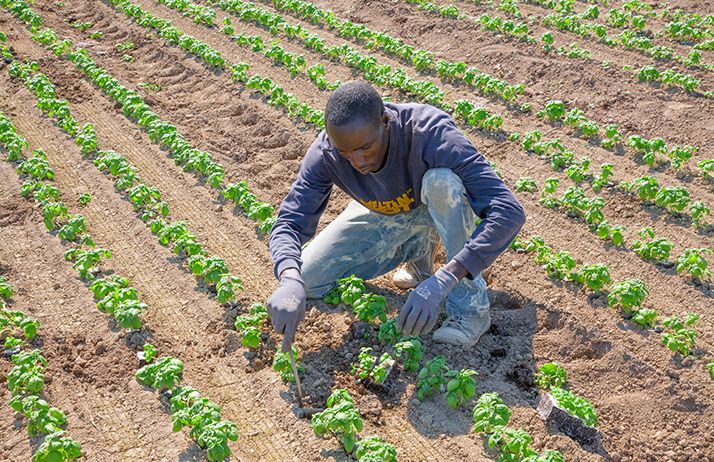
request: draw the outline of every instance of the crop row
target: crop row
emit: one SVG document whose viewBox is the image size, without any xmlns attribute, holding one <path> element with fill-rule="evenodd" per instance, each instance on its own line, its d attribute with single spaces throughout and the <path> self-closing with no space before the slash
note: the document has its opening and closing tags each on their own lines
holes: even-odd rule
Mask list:
<svg viewBox="0 0 714 462">
<path fill-rule="evenodd" d="M 534 130 L 517 137 L 512 135 L 511 139 L 521 141 L 520 147 L 528 153 L 532 153 L 549 162 L 553 171 L 564 171 L 567 177 L 577 185 L 587 180 L 596 193 L 604 187 L 613 185 L 610 179 L 613 175 L 613 165 L 609 163 L 602 164 L 600 174 L 590 174 L 591 161 L 586 157 L 576 160 L 574 152 L 565 146 L 559 139 L 543 140 L 541 131 Z M 628 192 L 635 192 L 644 205 L 653 203 L 674 216 L 682 216 L 687 207 L 692 226 L 698 229 L 706 229 L 710 226 L 704 218 L 712 212 L 702 201 L 694 201 L 686 188 L 673 186 L 662 188 L 655 176 L 644 176 L 627 180 L 622 180 L 619 185 L 621 190 Z M 667 152 L 662 139 L 645 140 L 639 137 L 629 137 L 628 143 L 642 153 L 642 160 L 650 166 L 660 162 L 657 154 Z M 692 146 L 676 146 L 671 149 L 669 154 L 672 164 L 681 168 L 692 156 L 695 151 Z M 516 188 L 524 191 L 535 192 L 537 187 L 531 178 L 520 178 L 521 186 Z M 711 167 L 704 160 L 698 163 L 705 173 Z M 546 181 L 553 187 L 560 181 L 556 178 L 551 178 Z M 543 191 L 551 194 L 555 191 L 554 187 L 552 191 Z M 549 202 L 554 206 L 556 202 Z M 590 224 L 599 224 L 589 221 Z"/>
<path fill-rule="evenodd" d="M 269 232 L 274 222 L 272 206 L 259 200 L 249 189 L 243 180 L 237 183 L 223 184 L 225 173 L 224 167 L 215 161 L 209 153 L 197 149 L 190 144 L 175 126 L 164 121 L 147 105 L 138 93 L 123 86 L 109 73 L 101 67 L 96 65 L 85 49 L 74 47 L 70 39 L 59 39 L 52 29 L 38 30 L 41 21 L 23 0 L 5 0 L 2 5 L 26 22 L 33 33 L 33 38 L 47 47 L 59 57 L 66 58 L 84 73 L 99 88 L 121 106 L 123 114 L 146 131 L 151 141 L 159 144 L 168 151 L 177 164 L 183 167 L 184 171 L 191 171 L 213 188 L 219 191 L 223 198 L 234 202 L 249 218 L 258 222 L 260 230 L 265 233 Z M 232 67 L 233 79 L 243 79 L 261 87 L 261 92 L 269 92 L 275 101 L 286 94 L 282 88 L 270 84 L 257 76 L 247 78 L 248 65 L 241 63 Z M 181 33 L 172 29 L 171 33 L 176 32 L 181 37 Z M 272 90 L 265 90 L 267 84 Z M 29 21 L 25 18 L 37 18 Z"/>
<path fill-rule="evenodd" d="M 576 272 L 577 262 L 570 252 L 557 250 L 546 244 L 540 236 L 532 236 L 526 240 L 516 238 L 510 246 L 517 251 L 533 254 L 536 263 L 542 267 L 550 278 L 582 285 L 595 294 L 606 295 L 608 305 L 612 308 L 619 309 L 624 318 L 630 320 L 644 329 L 654 329 L 658 323 L 656 310 L 643 306 L 649 291 L 644 281 L 635 278 L 612 283 L 608 266 L 603 264 L 594 264 L 584 265 Z M 683 319 L 678 316 L 666 317 L 661 323 L 670 330 L 662 334 L 662 343 L 673 352 L 686 356 L 692 353 L 698 333 L 693 328 L 700 319 L 699 315 L 689 312 Z M 609 284 L 608 291 L 603 289 Z"/>
<path fill-rule="evenodd" d="M 566 32 L 570 32 L 589 39 L 594 35 L 602 43 L 611 47 L 621 46 L 644 54 L 656 60 L 667 61 L 677 61 L 691 68 L 710 69 L 711 65 L 701 63 L 701 55 L 697 49 L 693 50 L 686 56 L 677 55 L 671 47 L 656 45 L 650 36 L 641 32 L 644 26 L 643 16 L 612 9 L 607 14 L 607 20 L 613 28 L 628 25 L 623 22 L 630 21 L 632 29 L 627 28 L 618 34 L 610 34 L 604 24 L 587 21 L 598 19 L 600 12 L 598 7 L 594 5 L 590 6 L 580 13 L 573 12 L 571 1 L 532 0 L 527 2 L 553 9 L 554 13 L 548 14 L 541 19 L 544 26 Z M 678 35 L 682 37 L 690 32 L 696 34 L 693 27 L 685 25 L 687 20 L 681 17 L 674 19 L 670 28 L 673 37 L 677 34 L 677 30 L 681 31 Z M 518 13 L 508 12 L 520 18 L 519 10 Z M 653 34 L 652 37 L 657 37 L 662 35 Z"/>
<path fill-rule="evenodd" d="M 139 299 L 137 290 L 130 286 L 128 280 L 116 274 L 110 274 L 100 277 L 98 265 L 101 259 L 111 258 L 111 254 L 106 249 L 95 249 L 93 240 L 87 233 L 83 215 L 69 215 L 65 204 L 59 200 L 60 190 L 51 184 L 54 173 L 41 150 L 35 150 L 33 158 L 23 159 L 22 151 L 27 148 L 27 141 L 18 134 L 8 118 L 0 113 L 0 140 L 8 153 L 8 162 L 18 162 L 18 173 L 27 180 L 23 185 L 33 182 L 42 183 L 30 192 L 40 208 L 49 231 L 56 230 L 59 238 L 68 243 L 77 244 L 65 253 L 65 258 L 73 263 L 74 268 L 93 293 L 99 309 L 115 317 L 123 328 L 136 330 L 141 328 L 141 313 L 149 307 Z M 179 387 L 184 364 L 176 358 L 164 357 L 138 370 L 136 374 L 138 382 L 160 391 L 168 389 L 172 392 L 172 415 L 173 431 L 180 431 L 184 426 L 191 427 L 190 435 L 200 447 L 206 449 L 209 460 L 214 461 L 225 460 L 231 453 L 226 441 L 238 439 L 234 424 L 221 419 L 219 406 L 200 396 L 197 390 Z M 31 356 L 17 373 L 22 378 L 27 371 L 41 373 L 46 363 L 38 370 L 35 365 L 43 362 Z M 144 344 L 144 352 L 154 351 L 150 344 Z M 145 354 L 144 357 L 147 363 L 153 359 Z M 29 74 L 32 65 L 24 67 Z M 68 453 L 71 457 L 76 458 L 73 451 Z M 78 232 L 65 232 L 69 228 Z M 73 460 L 71 459 L 49 459 L 50 460 Z M 9 383 L 13 383 L 13 379 L 9 377 Z M 166 386 L 170 382 L 176 386 Z M 75 226 L 78 221 L 82 226 Z"/>
<path fill-rule="evenodd" d="M 604 228 L 607 225 L 603 225 L 601 226 L 600 227 L 599 234 L 602 236 L 604 234 L 609 236 L 612 233 L 610 232 Z M 598 225 L 601 223 L 595 223 Z M 706 210 L 704 209 L 703 209 L 701 210 Z M 551 112 L 553 112 L 552 110 Z M 602 221 L 601 219 L 600 221 Z M 706 261 L 705 259 L 704 261 Z"/>
<path fill-rule="evenodd" d="M 205 418 L 197 419 L 203 413 L 208 413 L 215 405 L 211 403 L 207 404 L 194 389 L 179 387 L 183 364 L 178 360 L 170 357 L 166 357 L 144 367 L 137 372 L 137 380 L 141 383 L 160 391 L 167 390 L 172 391 L 171 408 L 174 430 L 178 431 L 185 425 L 205 420 Z M 234 426 L 221 423 L 220 428 L 216 427 L 217 423 L 211 427 L 201 428 L 195 428 L 190 433 L 202 447 L 207 447 L 209 460 L 223 460 L 230 451 L 225 443 L 229 439 L 233 440 L 237 437 Z M 285 354 L 276 353 L 273 368 L 281 374 L 281 378 L 286 381 L 294 381 L 291 370 L 289 360 Z M 117 283 L 121 286 L 123 281 L 108 281 L 109 286 L 102 284 L 92 287 L 102 295 L 104 291 L 112 287 L 111 283 Z M 253 316 L 264 318 L 261 310 L 254 306 L 251 310 Z M 206 437 L 207 431 L 214 435 L 211 440 Z M 152 355 L 146 355 L 148 363 L 151 359 Z M 371 453 L 365 447 L 366 454 Z M 202 405 L 203 409 L 196 415 Z M 95 138 L 92 146 L 96 146 Z M 123 165 L 129 167 L 124 160 Z M 25 65 L 25 69 L 32 66 Z M 21 74 L 20 70 L 14 73 Z M 375 441 L 370 440 L 373 446 Z"/>
<path fill-rule="evenodd" d="M 25 341 L 30 342 L 37 336 L 40 322 L 20 311 L 8 309 L 7 303 L 11 301 L 14 288 L 0 275 L 0 338 L 3 342 L 4 356 L 10 356 L 13 366 L 7 376 L 7 382 L 11 395 L 8 405 L 27 420 L 27 429 L 30 436 L 34 438 L 41 434 L 44 438 L 32 457 L 32 462 L 54 462 L 71 461 L 81 457 L 81 445 L 70 437 L 64 435 L 64 428 L 67 424 L 66 413 L 55 407 L 51 407 L 47 401 L 40 397 L 45 386 L 45 377 L 44 372 L 48 364 L 39 349 L 22 350 Z M 8 130 L 2 130 L 2 138 L 14 138 L 18 141 L 22 142 L 17 134 Z M 6 119 L 0 114 L 0 123 L 5 124 Z"/>
<path fill-rule="evenodd" d="M 291 38 L 298 38 L 309 48 L 317 51 L 322 50 L 327 58 L 335 59 L 335 54 L 330 50 L 342 50 L 349 46 L 325 48 L 324 41 L 315 34 L 309 34 L 300 26 L 286 23 L 282 17 L 239 0 L 229 0 L 218 3 L 222 8 L 238 15 L 241 19 L 257 23 L 275 33 L 279 27 Z M 550 121 L 572 126 L 586 138 L 593 138 L 597 141 L 599 129 L 598 125 L 586 117 L 581 109 L 575 108 L 566 113 L 565 106 L 561 101 L 549 101 L 541 113 L 545 114 Z M 489 130 L 497 130 L 503 120 L 500 116 L 492 114 L 466 100 L 455 101 L 454 114 L 470 124 Z M 415 87 L 407 80 L 405 84 L 395 86 L 401 91 L 448 110 L 452 109 L 446 104 L 442 104 L 443 92 L 437 87 L 430 83 L 421 86 L 419 91 L 411 91 Z M 391 67 L 378 65 L 374 58 L 366 58 L 350 48 L 348 64 L 358 59 L 358 68 L 362 70 L 366 78 L 379 85 L 385 85 L 384 81 L 375 77 L 379 69 L 391 70 Z M 693 156 L 698 148 L 691 146 L 677 146 L 669 150 L 673 168 L 678 169 Z M 448 63 L 440 60 L 437 64 L 438 74 L 443 78 L 452 79 L 460 73 L 469 76 L 469 71 L 464 63 Z M 621 145 L 622 136 L 619 132 L 617 125 L 608 125 L 605 130 L 605 136 L 599 144 L 607 149 L 614 149 Z M 257 51 L 265 48 L 261 37 L 246 37 L 241 34 L 235 37 L 240 44 L 254 46 Z M 714 166 L 714 161 L 703 161 L 698 163 L 704 175 L 708 175 L 707 168 Z M 636 135 L 628 139 L 628 146 L 638 149 L 629 140 L 642 138 Z M 394 82 L 389 78 L 386 85 L 395 87 Z M 190 1 L 184 0 L 183 5 L 193 5 Z M 297 62 L 295 58 L 291 56 L 291 63 Z M 472 73 L 468 80 L 474 78 Z"/>
<path fill-rule="evenodd" d="M 596 223 L 601 226 L 599 226 L 598 234 L 602 236 L 605 235 L 609 236 L 612 234 L 607 227 L 609 225 L 605 224 L 600 225 L 600 223 Z M 616 228 L 615 231 L 616 232 L 617 232 Z"/>
<path fill-rule="evenodd" d="M 389 66 L 377 66 L 373 58 L 365 57 L 348 45 L 327 47 L 322 39 L 313 34 L 308 34 L 303 28 L 285 27 L 285 32 L 291 38 L 302 40 L 303 45 L 331 60 L 338 60 L 364 73 L 366 78 L 377 85 L 396 89 L 405 94 L 443 109 L 448 112 L 454 112 L 453 106 L 443 101 L 445 93 L 430 82 L 411 78 L 402 69 L 393 69 Z M 262 54 L 287 68 L 293 78 L 299 74 L 305 74 L 319 90 L 333 89 L 340 85 L 340 81 L 326 82 L 324 65 L 316 64 L 307 68 L 305 57 L 287 51 L 276 41 L 272 41 L 269 48 L 260 36 L 240 34 L 232 35 L 234 31 L 230 19 L 227 18 L 221 31 L 232 37 L 236 43 L 254 52 Z M 469 102 L 472 110 L 465 114 L 456 112 L 468 125 L 491 131 L 497 132 L 503 122 L 503 118 Z M 241 2 L 222 2 L 222 7 L 238 15 L 244 20 L 259 20 L 264 26 L 275 23 L 256 8 Z M 495 83 L 486 81 L 486 76 L 480 77 L 481 73 L 472 68 L 469 80 L 480 88 L 494 87 Z M 160 3 L 188 15 L 189 9 L 177 7 L 175 2 L 162 0 Z M 181 5 L 199 7 L 185 0 Z M 207 22 L 205 27 L 212 27 Z"/>
<path fill-rule="evenodd" d="M 224 303 L 234 300 L 238 291 L 242 290 L 242 283 L 239 277 L 231 274 L 224 260 L 218 257 L 210 256 L 184 222 L 173 221 L 169 218 L 170 212 L 168 205 L 161 200 L 161 193 L 157 188 L 149 186 L 143 182 L 132 165 L 120 154 L 111 150 L 99 150 L 97 137 L 92 124 L 86 123 L 80 130 L 75 129 L 79 124 L 73 119 L 67 102 L 57 98 L 54 86 L 46 76 L 38 72 L 36 63 L 23 63 L 15 60 L 9 67 L 10 76 L 22 79 L 27 87 L 38 99 L 38 107 L 56 120 L 60 128 L 67 125 L 73 126 L 71 130 L 66 130 L 80 148 L 83 157 L 92 161 L 93 165 L 116 180 L 115 186 L 131 203 L 134 210 L 143 222 L 147 224 L 163 246 L 174 244 L 173 252 L 186 260 L 187 267 L 208 286 L 214 289 L 219 303 Z M 70 231 L 60 231 L 61 236 L 80 236 L 87 229 L 84 220 L 69 219 Z M 28 195 L 43 186 L 37 181 L 23 185 L 23 194 Z M 140 329 L 138 316 L 122 321 L 122 327 Z M 46 215 L 46 223 L 55 223 L 60 217 Z M 89 274 L 83 273 L 83 279 L 89 279 Z"/>
<path fill-rule="evenodd" d="M 391 67 L 381 64 L 374 58 L 361 55 L 348 45 L 326 47 L 324 40 L 316 34 L 311 34 L 299 25 L 289 23 L 281 16 L 241 0 L 223 0 L 217 4 L 225 11 L 238 15 L 242 20 L 260 25 L 275 34 L 282 30 L 289 38 L 298 40 L 308 49 L 322 53 L 327 59 L 337 59 L 362 73 L 364 77 L 377 85 L 394 87 L 390 82 L 376 77 L 384 70 L 391 71 Z M 574 108 L 567 112 L 563 103 L 559 101 L 548 101 L 543 109 L 549 115 L 548 120 L 572 126 L 578 135 L 593 142 L 598 142 L 601 147 L 610 150 L 622 149 L 625 145 L 622 141 L 623 137 L 617 125 L 609 124 L 603 129 L 594 121 L 587 118 L 582 110 Z M 439 77 L 448 81 L 463 81 L 481 88 L 484 94 L 503 92 L 504 100 L 509 101 L 523 91 L 523 87 L 513 87 L 501 81 L 493 81 L 492 77 L 466 66 L 463 62 L 450 62 L 439 59 L 434 66 Z M 483 113 L 483 109 L 475 107 L 468 101 L 461 100 L 454 103 L 453 114 L 468 122 L 481 122 L 480 127 L 488 129 L 494 126 L 489 122 L 495 119 L 506 120 L 502 115 L 491 113 Z M 414 96 L 425 102 L 439 106 L 443 104 L 443 90 L 429 82 L 412 79 L 418 86 L 407 84 L 395 87 L 406 94 Z M 332 13 L 321 10 L 308 2 L 296 0 L 288 5 L 282 2 L 274 2 L 277 9 L 288 12 L 297 11 L 296 15 L 321 25 L 328 25 L 327 20 L 321 20 L 321 16 L 334 17 Z M 377 40 L 374 36 L 383 34 L 371 31 L 347 37 L 364 43 L 366 47 L 371 49 L 375 47 L 372 41 Z M 701 174 L 707 178 L 714 165 L 714 160 L 704 160 L 699 163 Z M 671 148 L 679 152 L 686 149 L 693 154 L 699 148 L 686 146 Z M 556 104 L 562 109 L 562 114 L 559 118 L 552 110 Z M 333 52 L 345 49 L 346 59 Z M 337 31 L 343 38 L 347 32 Z M 526 110 L 530 110 L 530 105 L 526 104 Z M 638 134 L 631 137 L 641 138 Z M 598 136 L 602 130 L 604 135 Z"/>
<path fill-rule="evenodd" d="M 646 28 L 648 18 L 658 17 L 657 13 L 651 5 L 639 0 L 629 0 L 624 2 L 621 8 L 610 8 L 603 16 L 606 22 L 611 26 L 617 28 L 632 27 L 642 32 L 647 31 L 649 35 L 656 37 L 668 36 L 674 39 L 682 41 L 699 40 L 714 36 L 714 32 L 709 29 L 714 22 L 714 16 L 710 15 L 703 16 L 696 13 L 689 14 L 678 8 L 672 11 L 668 9 L 663 9 L 658 16 L 662 19 L 670 19 L 663 31 L 655 32 Z M 574 13 L 574 0 L 527 0 L 524 2 L 537 5 L 563 13 Z M 591 5 L 578 15 L 588 19 L 598 19 L 600 11 L 596 5 Z"/>
<path fill-rule="evenodd" d="M 567 215 L 581 219 L 589 226 L 590 231 L 606 241 L 610 241 L 618 247 L 624 246 L 623 226 L 609 224 L 602 210 L 605 204 L 601 196 L 588 197 L 580 186 L 570 186 L 560 198 L 555 195 L 560 181 L 556 178 L 549 178 L 544 182 L 539 203 L 549 209 L 560 209 Z M 621 187 L 627 191 L 637 190 L 643 199 L 651 199 L 658 205 L 675 213 L 685 207 L 689 201 L 688 195 L 679 188 L 673 187 L 660 188 L 653 177 L 644 177 L 634 180 L 630 185 L 626 182 L 621 183 Z M 656 237 L 652 227 L 645 227 L 639 234 L 640 239 L 633 242 L 630 248 L 644 260 L 662 264 L 668 262 L 671 250 L 676 246 L 666 238 Z M 709 279 L 711 275 L 705 255 L 712 252 L 707 248 L 687 248 L 677 260 L 676 268 L 678 272 L 686 271 L 695 279 L 699 281 Z M 534 194 L 540 188 L 532 178 L 522 177 L 515 184 L 515 191 Z M 709 214 L 709 210 L 700 203 L 692 206 L 693 223 L 703 226 L 703 214 Z M 603 174 L 591 177 L 592 184 L 597 185 L 604 181 L 608 185 L 608 165 L 604 165 Z M 580 175 L 576 180 L 581 182 L 584 178 L 582 171 L 571 167 L 568 176 Z"/>
</svg>

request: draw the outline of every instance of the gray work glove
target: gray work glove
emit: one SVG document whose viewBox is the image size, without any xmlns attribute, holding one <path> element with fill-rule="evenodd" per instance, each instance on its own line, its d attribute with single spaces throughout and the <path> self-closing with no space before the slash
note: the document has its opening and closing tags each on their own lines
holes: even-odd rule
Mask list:
<svg viewBox="0 0 714 462">
<path fill-rule="evenodd" d="M 439 305 L 459 281 L 456 276 L 444 268 L 440 268 L 435 274 L 418 285 L 410 294 L 398 317 L 397 328 L 404 335 L 417 336 L 429 332 L 434 326 L 439 310 Z"/>
<path fill-rule="evenodd" d="M 272 322 L 274 328 L 277 333 L 284 335 L 282 346 L 282 351 L 285 352 L 289 351 L 295 338 L 297 328 L 299 324 L 305 316 L 306 294 L 303 281 L 297 271 L 293 272 L 285 271 L 280 279 L 280 286 L 267 301 L 267 306 Z"/>
</svg>

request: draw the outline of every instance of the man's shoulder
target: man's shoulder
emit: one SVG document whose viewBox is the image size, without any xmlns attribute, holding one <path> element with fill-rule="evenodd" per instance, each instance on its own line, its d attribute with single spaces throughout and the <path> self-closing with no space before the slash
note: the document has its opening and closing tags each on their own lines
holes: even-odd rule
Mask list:
<svg viewBox="0 0 714 462">
<path fill-rule="evenodd" d="M 386 102 L 385 107 L 393 112 L 399 121 L 405 131 L 417 134 L 428 132 L 438 125 L 452 119 L 445 111 L 428 104 L 416 103 L 396 103 Z"/>
</svg>

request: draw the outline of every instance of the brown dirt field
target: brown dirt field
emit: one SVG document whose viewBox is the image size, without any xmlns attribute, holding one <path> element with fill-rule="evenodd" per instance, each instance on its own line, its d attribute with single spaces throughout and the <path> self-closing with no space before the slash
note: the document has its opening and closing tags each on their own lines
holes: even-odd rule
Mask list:
<svg viewBox="0 0 714 462">
<path fill-rule="evenodd" d="M 188 436 L 172 433 L 169 414 L 159 395 L 141 387 L 132 376 L 139 365 L 135 353 L 146 336 L 161 354 L 177 356 L 186 363 L 185 382 L 223 407 L 223 417 L 236 423 L 241 437 L 231 445 L 237 461 L 348 460 L 336 440 L 315 438 L 307 420 L 300 418 L 292 387 L 284 386 L 269 366 L 278 337 L 272 334 L 257 353 L 242 348 L 232 322 L 252 302 L 265 300 L 276 287 L 265 240 L 257 239 L 253 225 L 175 163 L 71 64 L 44 50 L 18 20 L 1 10 L 0 27 L 19 58 L 37 60 L 81 123 L 93 122 L 101 149 L 114 149 L 130 160 L 146 183 L 159 188 L 175 219 L 185 220 L 210 253 L 224 258 L 247 287 L 237 304 L 219 306 L 167 248 L 163 248 L 105 176 L 82 158 L 77 146 L 34 107 L 35 97 L 0 66 L 0 108 L 34 147 L 44 148 L 70 211 L 82 213 L 97 244 L 114 254 L 101 268 L 126 276 L 150 308 L 143 317 L 147 329 L 141 335 L 124 333 L 97 310 L 91 294 L 62 257 L 65 247 L 44 229 L 39 212 L 18 196 L 19 178 L 7 162 L 0 164 L 0 273 L 19 289 L 14 304 L 42 321 L 38 345 L 49 361 L 48 401 L 69 413 L 68 434 L 83 444 L 83 460 L 126 461 L 206 460 Z M 594 297 L 572 285 L 554 282 L 526 255 L 508 251 L 494 264 L 488 279 L 493 315 L 493 328 L 469 351 L 425 341 L 426 359 L 442 353 L 451 367 L 477 370 L 477 393 L 498 391 L 514 413 L 510 424 L 530 431 L 535 449 L 559 449 L 570 461 L 714 461 L 714 385 L 703 368 L 714 347 L 714 292 L 711 285 L 696 286 L 670 269 L 644 262 L 632 252 L 605 245 L 584 224 L 538 204 L 536 195 L 518 194 L 528 216 L 523 235 L 539 234 L 556 248 L 571 251 L 580 263 L 607 262 L 615 281 L 639 276 L 651 289 L 646 304 L 665 316 L 691 311 L 702 314 L 698 352 L 704 359 L 678 361 L 660 344 L 658 332 L 642 333 L 607 307 L 604 297 Z M 259 198 L 277 206 L 287 192 L 315 132 L 270 107 L 243 88 L 136 25 L 104 2 L 81 0 L 57 9 L 53 1 L 41 0 L 33 7 L 58 34 L 86 47 L 93 59 L 131 89 L 144 82 L 161 84 L 161 91 L 138 90 L 161 117 L 175 125 L 195 147 L 209 151 L 226 169 L 228 180 L 246 179 Z M 641 84 L 619 71 L 624 63 L 642 65 L 651 61 L 642 55 L 583 42 L 597 60 L 610 59 L 614 71 L 605 72 L 599 64 L 574 61 L 482 32 L 479 27 L 431 17 L 403 2 L 320 2 L 316 4 L 435 52 L 438 58 L 461 59 L 512 83 L 525 82 L 529 88 L 523 99 L 539 107 L 550 98 L 582 107 L 593 120 L 619 123 L 629 132 L 663 137 L 670 143 L 700 145 L 699 158 L 712 158 L 714 105 L 710 101 Z M 401 373 L 394 396 L 386 399 L 356 384 L 348 371 L 361 346 L 376 344 L 375 334 L 340 309 L 311 300 L 297 342 L 306 371 L 303 377 L 311 405 L 322 406 L 331 389 L 344 386 L 355 396 L 366 423 L 363 435 L 377 434 L 397 447 L 400 461 L 495 460 L 482 438 L 472 433 L 470 405 L 452 412 L 442 398 L 416 401 L 415 373 Z M 585 447 L 546 427 L 534 411 L 538 400 L 530 373 L 549 360 L 565 365 L 571 389 L 592 401 L 600 418 L 601 446 Z M 508 130 L 542 129 L 546 138 L 558 137 L 595 164 L 614 162 L 616 181 L 653 173 L 666 185 L 685 185 L 695 197 L 714 205 L 714 189 L 704 178 L 651 170 L 627 153 L 619 156 L 571 136 L 568 129 L 552 126 L 433 76 L 420 76 L 443 86 L 449 100 L 468 97 L 508 116 Z M 688 224 L 612 190 L 603 191 L 607 220 L 627 226 L 628 243 L 644 225 L 676 243 L 675 255 L 688 247 L 712 247 L 712 232 L 695 232 Z M 286 70 L 153 1 L 136 2 L 218 49 L 231 62 L 242 60 L 315 107 L 323 107 L 329 93 L 317 91 L 306 78 L 290 79 Z M 548 165 L 512 144 L 468 130 L 470 139 L 500 168 L 509 186 L 525 174 L 540 182 L 555 174 Z M 0 460 L 29 460 L 36 443 L 5 404 L 0 407 Z M 406 299 L 386 275 L 371 282 L 373 290 L 388 297 L 393 315 Z M 330 79 L 350 80 L 358 76 L 341 64 L 324 62 Z M 346 195 L 337 193 L 321 222 L 323 227 L 347 204 Z M 284 14 L 335 44 L 348 43 L 333 33 Z M 135 63 L 123 62 L 114 45 L 133 40 Z M 323 62 L 321 57 L 279 37 L 286 48 L 306 55 L 309 63 Z M 237 31 L 270 37 L 263 30 L 232 18 Z M 353 44 L 359 50 L 395 67 L 400 62 Z M 92 30 L 82 33 L 69 25 L 74 21 L 93 21 Z M 81 209 L 75 200 L 83 192 L 91 192 L 94 200 Z M 2 383 L 11 363 L 0 359 Z M 105 33 L 99 42 L 87 37 L 96 29 Z M 9 400 L 8 388 L 0 382 L 0 399 Z M 701 75 L 705 87 L 712 88 L 711 74 Z M 556 40 L 579 41 L 576 37 L 556 34 Z M 706 3 L 690 9 L 704 13 Z"/>
</svg>

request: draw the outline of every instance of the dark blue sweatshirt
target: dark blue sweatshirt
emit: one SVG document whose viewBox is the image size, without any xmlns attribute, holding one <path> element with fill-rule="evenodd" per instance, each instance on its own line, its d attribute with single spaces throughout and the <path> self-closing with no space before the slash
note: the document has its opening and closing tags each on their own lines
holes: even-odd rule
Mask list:
<svg viewBox="0 0 714 462">
<path fill-rule="evenodd" d="M 525 214 L 519 202 L 480 153 L 459 129 L 448 114 L 432 106 L 414 103 L 404 104 L 385 103 L 385 110 L 389 117 L 389 146 L 385 165 L 377 172 L 363 175 L 356 170 L 334 149 L 325 131 L 320 132 L 306 154 L 297 178 L 280 207 L 277 220 L 270 236 L 269 245 L 276 278 L 286 268 L 301 268 L 301 245 L 312 238 L 315 234 L 319 219 L 326 207 L 334 184 L 372 211 L 388 215 L 412 212 L 420 203 L 422 177 L 427 170 L 433 168 L 449 168 L 460 177 L 466 189 L 469 201 L 474 211 L 482 220 L 464 247 L 454 258 L 474 276 L 487 267 L 505 250 L 525 222 Z"/>
</svg>

